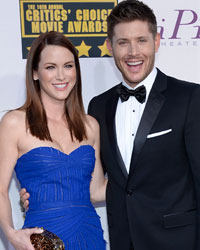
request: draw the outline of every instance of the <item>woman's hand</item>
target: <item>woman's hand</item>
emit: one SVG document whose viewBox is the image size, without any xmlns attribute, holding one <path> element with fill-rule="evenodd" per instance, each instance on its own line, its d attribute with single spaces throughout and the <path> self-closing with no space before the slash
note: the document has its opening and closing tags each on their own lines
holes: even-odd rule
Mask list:
<svg viewBox="0 0 200 250">
<path fill-rule="evenodd" d="M 31 245 L 30 236 L 33 234 L 43 233 L 43 229 L 39 228 L 30 228 L 32 229 L 26 228 L 28 229 L 15 230 L 11 230 L 13 231 L 9 234 L 8 238 L 12 245 L 14 246 L 15 250 L 34 250 L 34 248 L 32 244 Z"/>
<path fill-rule="evenodd" d="M 20 190 L 20 199 L 22 203 L 23 208 L 24 206 L 25 211 L 27 211 L 29 207 L 29 200 L 28 200 L 30 196 L 30 195 L 26 190 L 25 188 L 24 188 Z"/>
</svg>

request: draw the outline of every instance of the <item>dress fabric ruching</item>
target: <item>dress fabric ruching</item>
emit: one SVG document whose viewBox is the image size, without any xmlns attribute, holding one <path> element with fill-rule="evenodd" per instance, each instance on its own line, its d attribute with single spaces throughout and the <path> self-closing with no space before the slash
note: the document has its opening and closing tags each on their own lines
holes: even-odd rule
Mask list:
<svg viewBox="0 0 200 250">
<path fill-rule="evenodd" d="M 38 147 L 31 150 L 26 153 L 19 158 L 15 167 L 16 174 L 21 186 L 27 190 L 30 194 L 29 204 L 29 208 L 26 214 L 25 220 L 23 228 L 41 227 L 54 233 L 63 240 L 65 246 L 65 250 L 106 250 L 106 244 L 103 238 L 103 231 L 101 227 L 100 219 L 91 203 L 89 189 L 91 179 L 91 175 L 94 169 L 95 159 L 95 152 L 93 147 L 89 145 L 82 145 L 69 154 L 66 154 L 52 147 Z"/>
</svg>

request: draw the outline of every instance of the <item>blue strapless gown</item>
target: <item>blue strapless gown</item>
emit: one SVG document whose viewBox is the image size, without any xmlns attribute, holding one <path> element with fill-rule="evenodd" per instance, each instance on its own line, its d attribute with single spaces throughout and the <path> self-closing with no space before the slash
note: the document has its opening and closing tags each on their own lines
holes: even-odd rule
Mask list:
<svg viewBox="0 0 200 250">
<path fill-rule="evenodd" d="M 90 201 L 90 196 L 89 189 L 91 178 L 91 173 L 93 172 L 95 161 L 95 152 L 92 146 L 88 145 L 82 145 L 68 155 L 52 147 L 38 147 L 31 150 L 26 153 L 19 158 L 15 167 L 17 177 L 22 187 L 26 188 L 30 195 L 29 204 L 29 208 L 27 212 L 23 228 L 42 227 L 54 233 L 62 239 L 65 245 L 65 250 L 106 250 L 106 244 L 103 238 L 103 231 L 100 223 L 100 219 Z"/>
</svg>

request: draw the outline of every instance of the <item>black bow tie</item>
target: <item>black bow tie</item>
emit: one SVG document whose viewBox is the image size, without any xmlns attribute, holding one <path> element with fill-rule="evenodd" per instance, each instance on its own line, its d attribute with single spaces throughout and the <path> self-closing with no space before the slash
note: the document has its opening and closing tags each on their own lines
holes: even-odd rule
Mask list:
<svg viewBox="0 0 200 250">
<path fill-rule="evenodd" d="M 130 96 L 135 96 L 136 99 L 141 103 L 145 102 L 146 96 L 146 89 L 144 85 L 143 85 L 139 87 L 134 90 L 129 89 L 123 85 L 121 84 L 117 90 L 118 93 L 120 97 L 122 102 L 126 101 L 128 100 Z"/>
</svg>

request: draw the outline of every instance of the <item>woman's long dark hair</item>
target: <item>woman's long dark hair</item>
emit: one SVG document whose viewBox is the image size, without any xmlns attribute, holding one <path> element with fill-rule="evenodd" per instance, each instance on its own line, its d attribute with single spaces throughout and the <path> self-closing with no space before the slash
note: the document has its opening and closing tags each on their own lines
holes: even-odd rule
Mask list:
<svg viewBox="0 0 200 250">
<path fill-rule="evenodd" d="M 51 45 L 56 45 L 64 47 L 68 49 L 74 56 L 76 71 L 76 83 L 66 100 L 65 105 L 65 113 L 68 125 L 72 140 L 75 138 L 79 141 L 82 141 L 83 139 L 87 139 L 86 129 L 84 123 L 85 119 L 85 115 L 82 98 L 81 76 L 80 69 L 79 59 L 75 48 L 71 42 L 63 34 L 56 32 L 53 31 L 41 34 L 38 38 L 35 39 L 28 54 L 26 68 L 26 82 L 27 96 L 25 104 L 19 110 L 25 110 L 26 114 L 26 119 L 27 129 L 29 129 L 31 134 L 42 140 L 47 140 L 52 141 L 52 139 L 48 127 L 47 122 L 47 118 L 46 113 L 41 100 L 40 89 L 39 81 L 33 79 L 33 72 L 38 70 L 38 65 L 40 61 L 41 53 L 46 46 Z"/>
</svg>

